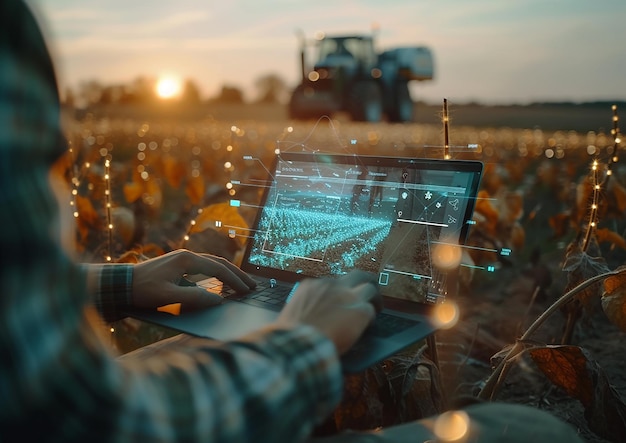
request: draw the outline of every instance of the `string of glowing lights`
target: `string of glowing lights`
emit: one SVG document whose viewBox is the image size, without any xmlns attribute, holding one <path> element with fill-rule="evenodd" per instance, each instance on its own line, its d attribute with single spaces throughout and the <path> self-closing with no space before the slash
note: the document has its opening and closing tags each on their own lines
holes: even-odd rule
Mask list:
<svg viewBox="0 0 626 443">
<path fill-rule="evenodd" d="M 91 166 L 91 162 L 85 161 L 79 168 L 79 163 L 78 156 L 74 149 L 74 144 L 71 138 L 68 136 L 68 157 L 69 165 L 68 169 L 70 174 L 70 183 L 71 187 L 70 194 L 70 200 L 69 204 L 71 208 L 73 217 L 77 219 L 81 216 L 78 199 L 83 178 L 87 173 Z M 89 190 L 93 189 L 93 184 L 88 184 Z"/>
<path fill-rule="evenodd" d="M 111 163 L 110 156 L 106 156 L 104 166 L 105 196 L 105 208 L 107 224 L 107 252 L 106 261 L 111 263 L 112 259 L 113 239 L 113 232 L 114 226 L 112 220 L 112 213 L 111 211 L 112 207 L 111 188 L 110 167 Z"/>
<path fill-rule="evenodd" d="M 599 199 L 601 186 L 599 178 L 598 163 L 595 159 L 592 164 L 592 202 L 590 208 L 589 219 L 582 245 L 582 250 L 586 251 L 597 224 L 597 216 Z"/>
<path fill-rule="evenodd" d="M 68 143 L 68 151 L 70 160 L 71 182 L 72 189 L 71 190 L 71 196 L 70 205 L 73 211 L 73 216 L 75 219 L 79 217 L 77 197 L 78 195 L 78 189 L 80 184 L 80 180 L 78 177 L 78 170 L 74 153 L 71 140 Z"/>
<path fill-rule="evenodd" d="M 197 223 L 197 219 L 203 212 L 203 208 L 199 208 L 196 213 L 196 217 L 190 221 L 189 226 L 184 236 L 183 235 L 183 240 L 181 243 L 182 246 L 184 246 L 186 242 L 190 240 L 190 236 L 191 232 Z"/>
<path fill-rule="evenodd" d="M 618 149 L 620 145 L 621 141 L 621 135 L 619 125 L 619 118 L 617 110 L 617 105 L 612 105 L 612 110 L 613 114 L 612 119 L 613 126 L 611 130 L 611 133 L 613 137 L 613 149 L 611 153 L 612 154 L 608 162 L 607 169 L 607 178 L 612 175 L 612 167 L 614 163 L 618 162 L 619 159 L 618 154 Z"/>
<path fill-rule="evenodd" d="M 234 149 L 234 145 L 236 144 L 236 136 L 240 136 L 244 134 L 243 130 L 234 125 L 231 128 L 231 140 L 230 144 L 226 148 L 227 153 L 227 158 L 224 164 L 224 169 L 228 174 L 229 179 L 225 186 L 228 192 L 231 197 L 236 194 L 232 181 L 232 174 L 235 169 L 234 164 L 230 159 Z"/>
<path fill-rule="evenodd" d="M 594 159 L 591 168 L 592 194 L 592 201 L 590 207 L 588 221 L 585 231 L 585 235 L 582 244 L 582 250 L 586 251 L 590 241 L 598 223 L 597 219 L 601 188 L 607 188 L 609 178 L 612 176 L 612 165 L 619 161 L 618 151 L 621 141 L 620 129 L 618 124 L 619 120 L 617 112 L 617 105 L 612 105 L 613 118 L 612 116 L 613 127 L 611 131 L 613 138 L 613 148 L 608 162 L 604 178 L 600 179 L 600 166 L 597 159 Z"/>
</svg>

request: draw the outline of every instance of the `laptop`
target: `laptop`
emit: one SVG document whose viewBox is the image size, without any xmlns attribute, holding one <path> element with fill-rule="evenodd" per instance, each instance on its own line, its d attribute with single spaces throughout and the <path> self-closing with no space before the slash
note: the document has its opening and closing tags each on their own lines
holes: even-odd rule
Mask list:
<svg viewBox="0 0 626 443">
<path fill-rule="evenodd" d="M 300 152 L 280 152 L 274 157 L 254 224 L 250 227 L 228 227 L 233 234 L 244 232 L 248 238 L 241 268 L 257 281 L 258 287 L 249 294 L 237 294 L 214 278 L 196 277 L 194 283 L 224 297 L 225 303 L 205 310 L 175 315 L 157 311 L 132 311 L 132 316 L 190 334 L 221 340 L 234 339 L 259 329 L 275 320 L 283 305 L 289 302 L 299 282 L 306 277 L 338 276 L 357 268 L 376 274 L 385 308 L 352 349 L 341 357 L 344 373 L 359 372 L 428 337 L 442 325 L 433 316 L 433 309 L 446 298 L 458 261 L 453 266 L 441 265 L 441 257 L 454 256 L 466 239 L 483 168 L 482 162 L 466 160 L 442 160 L 365 155 Z M 231 200 L 231 207 L 244 205 L 240 200 Z"/>
</svg>

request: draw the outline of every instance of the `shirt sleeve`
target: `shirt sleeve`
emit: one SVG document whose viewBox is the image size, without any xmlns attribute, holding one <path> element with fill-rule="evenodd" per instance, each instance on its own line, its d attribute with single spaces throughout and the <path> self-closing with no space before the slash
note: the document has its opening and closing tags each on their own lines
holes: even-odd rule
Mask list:
<svg viewBox="0 0 626 443">
<path fill-rule="evenodd" d="M 183 344 L 179 342 L 169 351 L 162 349 L 153 356 L 146 359 L 128 357 L 121 362 L 133 382 L 125 388 L 123 415 L 150 418 L 141 422 L 118 421 L 120 435 L 133 435 L 140 430 L 145 441 L 155 441 L 169 434 L 179 441 L 242 442 L 298 442 L 308 438 L 314 425 L 329 415 L 340 400 L 342 385 L 340 367 L 333 344 L 313 328 L 303 326 L 290 330 L 265 330 L 233 342 L 221 343 L 186 336 Z M 173 365 L 164 365 L 163 352 L 168 354 L 167 359 Z M 172 394 L 177 401 L 172 401 Z"/>
<path fill-rule="evenodd" d="M 94 288 L 93 301 L 96 308 L 105 321 L 112 322 L 120 319 L 125 316 L 124 310 L 132 305 L 132 287 L 133 265 L 129 264 L 104 264 L 102 265 L 85 265 L 84 268 L 96 273 L 95 281 L 99 284 Z"/>
<path fill-rule="evenodd" d="M 98 316 L 89 299 L 86 276 L 64 253 L 58 241 L 53 238 L 51 228 L 60 213 L 49 188 L 48 172 L 52 163 L 62 151 L 58 98 L 53 70 L 42 35 L 27 7 L 21 0 L 1 0 L 0 9 L 0 139 L 0 308 L 0 427 L 2 435 L 18 435 L 22 441 L 193 442 L 233 443 L 302 441 L 319 419 L 330 413 L 339 400 L 342 382 L 339 360 L 333 343 L 313 328 L 305 326 L 282 330 L 269 329 L 226 343 L 194 338 L 149 359 L 130 358 L 120 361 L 98 335 Z M 113 318 L 128 301 L 131 269 L 116 266 L 102 268 L 99 302 L 101 311 Z"/>
</svg>

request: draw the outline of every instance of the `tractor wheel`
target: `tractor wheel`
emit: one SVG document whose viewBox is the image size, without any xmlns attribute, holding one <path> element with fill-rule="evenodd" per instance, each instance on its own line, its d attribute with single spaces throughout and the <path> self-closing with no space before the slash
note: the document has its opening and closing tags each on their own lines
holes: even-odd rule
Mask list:
<svg viewBox="0 0 626 443">
<path fill-rule="evenodd" d="M 354 121 L 379 122 L 382 118 L 382 97 L 380 89 L 376 83 L 369 81 L 362 81 L 354 84 L 350 92 L 348 107 L 349 113 Z"/>
<path fill-rule="evenodd" d="M 289 118 L 296 120 L 318 119 L 323 113 L 320 112 L 311 97 L 312 92 L 311 92 L 310 87 L 303 85 L 298 85 L 292 94 L 288 107 Z"/>
<path fill-rule="evenodd" d="M 394 87 L 394 102 L 388 116 L 389 120 L 393 122 L 409 122 L 413 120 L 414 116 L 414 104 L 411 98 L 407 82 L 398 82 Z"/>
<path fill-rule="evenodd" d="M 305 88 L 303 85 L 299 85 L 293 92 L 288 106 L 289 116 L 292 119 L 296 119 L 296 120 L 309 118 L 309 115 L 307 115 L 307 109 L 306 105 Z"/>
</svg>

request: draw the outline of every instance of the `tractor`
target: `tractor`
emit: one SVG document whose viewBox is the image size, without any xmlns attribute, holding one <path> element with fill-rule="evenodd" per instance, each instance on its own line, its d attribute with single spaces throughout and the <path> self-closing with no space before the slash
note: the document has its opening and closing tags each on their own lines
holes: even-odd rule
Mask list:
<svg viewBox="0 0 626 443">
<path fill-rule="evenodd" d="M 429 48 L 421 46 L 392 48 L 378 53 L 375 47 L 374 35 L 344 35 L 328 36 L 321 34 L 312 42 L 318 56 L 311 67 L 305 58 L 312 43 L 301 37 L 300 53 L 301 81 L 293 91 L 288 105 L 290 118 L 299 120 L 304 119 L 315 119 L 325 115 L 330 116 L 338 112 L 347 112 L 353 121 L 378 122 L 385 118 L 391 122 L 411 122 L 414 117 L 414 104 L 410 96 L 409 82 L 432 80 L 434 68 L 433 57 Z"/>
</svg>

